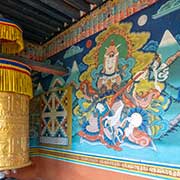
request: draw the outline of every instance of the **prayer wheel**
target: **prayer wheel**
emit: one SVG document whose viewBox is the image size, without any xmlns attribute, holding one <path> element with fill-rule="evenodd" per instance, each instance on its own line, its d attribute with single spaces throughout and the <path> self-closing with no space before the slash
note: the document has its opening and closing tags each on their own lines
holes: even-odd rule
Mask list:
<svg viewBox="0 0 180 180">
<path fill-rule="evenodd" d="M 28 139 L 29 133 L 29 100 L 32 95 L 32 84 L 30 74 L 30 68 L 24 64 L 14 61 L 0 58 L 0 170 L 13 169 L 23 167 L 30 164 L 29 163 Z"/>
<path fill-rule="evenodd" d="M 32 83 L 30 71 L 31 71 L 30 67 L 20 62 L 11 59 L 1 58 L 0 56 L 0 171 L 14 169 L 24 167 L 30 165 L 29 154 L 29 145 L 28 141 L 29 137 L 29 101 L 32 96 Z M 22 32 L 20 28 L 15 24 L 5 19 L 0 19 L 0 52 L 7 54 L 14 54 L 20 52 L 23 48 Z"/>
</svg>

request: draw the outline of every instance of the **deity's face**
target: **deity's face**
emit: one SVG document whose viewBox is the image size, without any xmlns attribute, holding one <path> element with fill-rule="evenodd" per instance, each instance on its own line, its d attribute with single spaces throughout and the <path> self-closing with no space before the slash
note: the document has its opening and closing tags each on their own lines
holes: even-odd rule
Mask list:
<svg viewBox="0 0 180 180">
<path fill-rule="evenodd" d="M 118 54 L 113 53 L 115 52 L 111 52 L 107 55 L 105 55 L 105 65 L 104 63 L 105 67 L 105 73 L 109 75 L 114 73 L 116 69 L 117 63 L 117 58 Z"/>
</svg>

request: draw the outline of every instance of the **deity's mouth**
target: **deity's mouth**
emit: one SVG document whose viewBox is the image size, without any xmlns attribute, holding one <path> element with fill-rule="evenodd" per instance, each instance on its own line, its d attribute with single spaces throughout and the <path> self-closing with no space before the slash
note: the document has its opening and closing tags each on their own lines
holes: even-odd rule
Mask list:
<svg viewBox="0 0 180 180">
<path fill-rule="evenodd" d="M 114 66 L 108 66 L 108 68 L 110 71 L 113 67 Z"/>
</svg>

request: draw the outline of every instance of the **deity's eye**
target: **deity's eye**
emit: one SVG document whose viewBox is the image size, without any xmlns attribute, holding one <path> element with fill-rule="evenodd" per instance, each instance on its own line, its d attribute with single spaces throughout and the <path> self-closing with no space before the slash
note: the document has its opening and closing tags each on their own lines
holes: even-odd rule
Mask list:
<svg viewBox="0 0 180 180">
<path fill-rule="evenodd" d="M 110 53 L 112 54 L 109 54 L 109 57 L 114 57 L 114 53 Z"/>
</svg>

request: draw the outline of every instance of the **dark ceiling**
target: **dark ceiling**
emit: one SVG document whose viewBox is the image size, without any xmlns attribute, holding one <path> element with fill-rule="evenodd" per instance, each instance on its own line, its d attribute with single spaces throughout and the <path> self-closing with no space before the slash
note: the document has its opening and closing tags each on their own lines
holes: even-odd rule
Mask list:
<svg viewBox="0 0 180 180">
<path fill-rule="evenodd" d="M 58 33 L 63 31 L 74 23 L 78 21 L 85 15 L 92 11 L 93 7 L 98 7 L 102 5 L 106 0 L 1 0 L 0 5 L 0 14 L 5 18 L 7 18 L 17 24 L 21 27 L 24 33 L 24 39 L 36 43 L 41 44 L 45 42 L 50 39 Z"/>
</svg>

